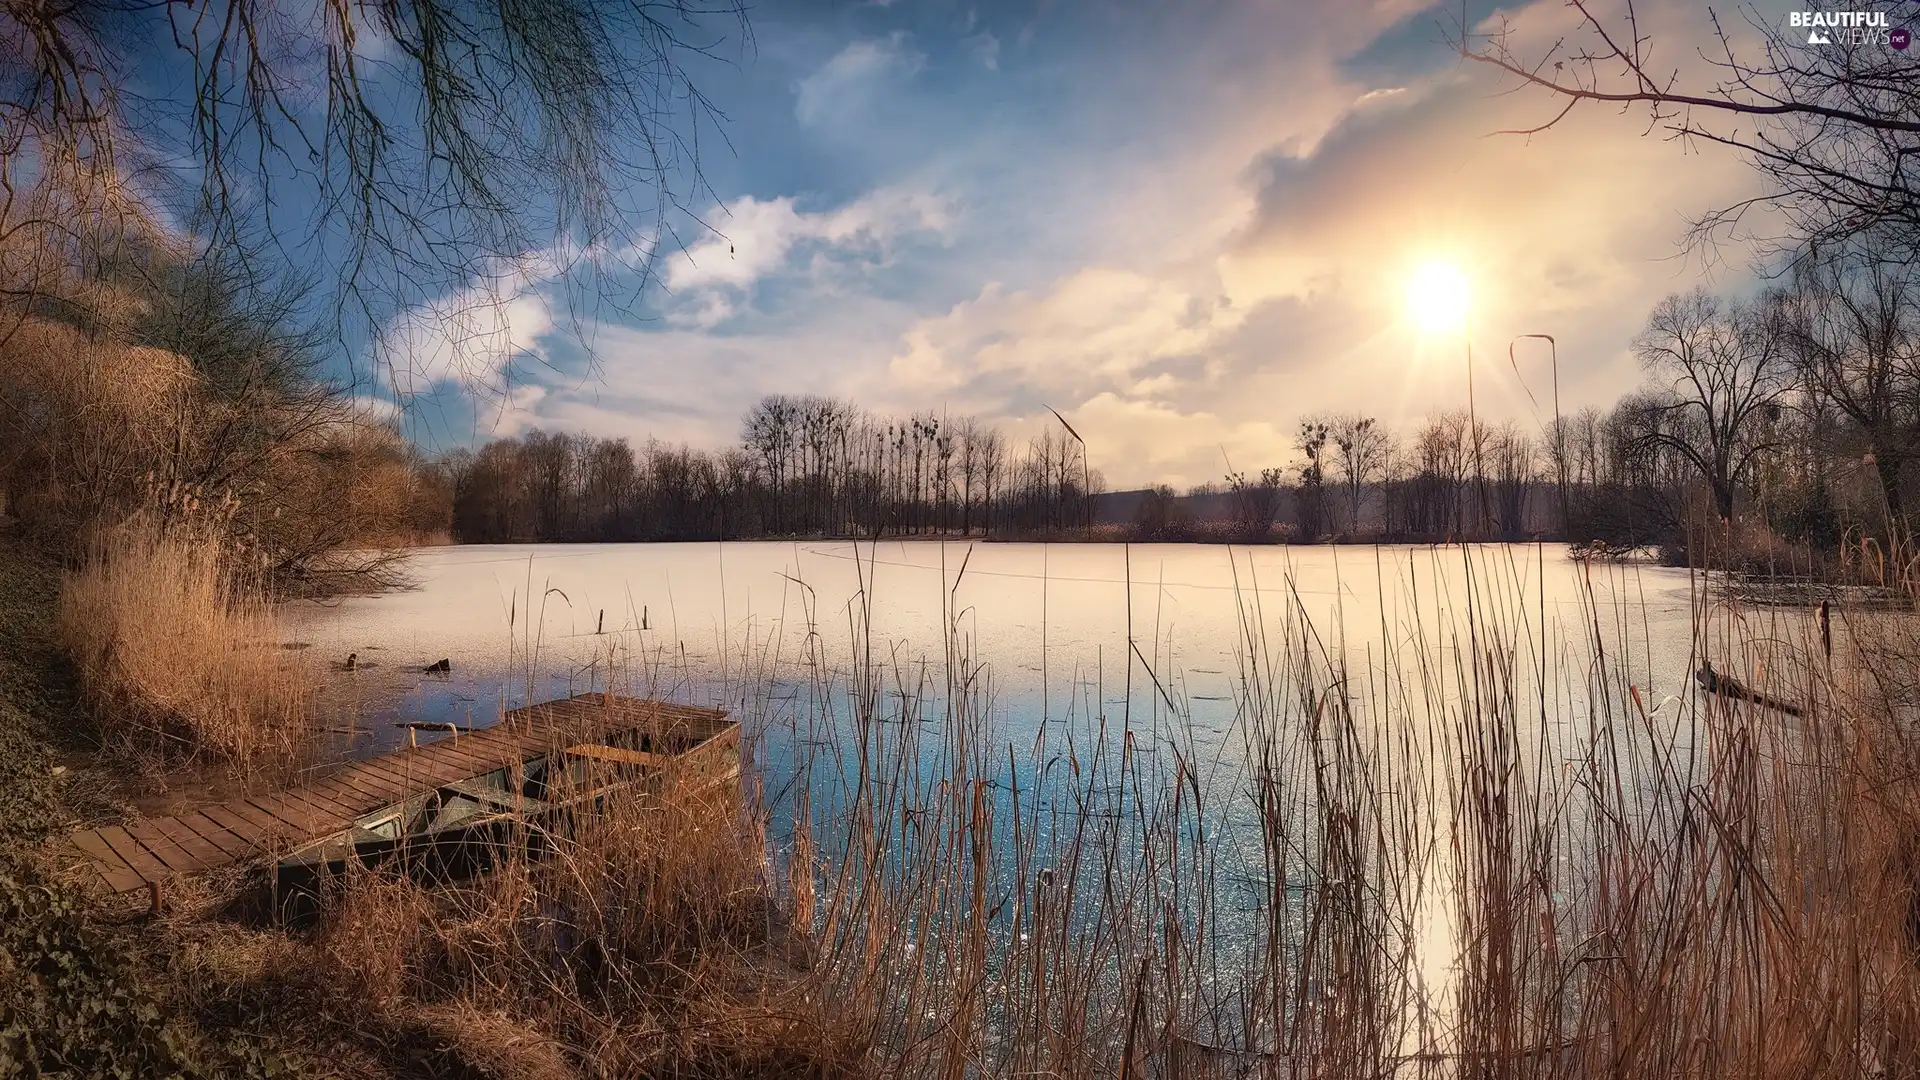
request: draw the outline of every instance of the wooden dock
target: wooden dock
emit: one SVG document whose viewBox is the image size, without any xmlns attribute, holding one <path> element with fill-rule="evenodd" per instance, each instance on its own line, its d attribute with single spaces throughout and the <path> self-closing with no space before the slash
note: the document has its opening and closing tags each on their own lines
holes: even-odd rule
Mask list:
<svg viewBox="0 0 1920 1080">
<path fill-rule="evenodd" d="M 547 774 L 547 761 L 622 762 L 624 767 L 665 769 L 684 755 L 701 767 L 738 770 L 738 730 L 724 711 L 594 693 L 509 711 L 498 725 L 344 765 L 307 784 L 278 792 L 235 799 L 171 816 L 70 833 L 71 844 L 86 858 L 89 870 L 113 894 L 149 890 L 157 907 L 164 884 L 173 878 L 236 865 L 264 866 L 345 847 L 351 853 L 362 838 L 400 842 L 429 815 L 459 803 L 470 817 L 474 807 L 541 805 L 538 799 L 521 797 L 522 776 Z"/>
</svg>

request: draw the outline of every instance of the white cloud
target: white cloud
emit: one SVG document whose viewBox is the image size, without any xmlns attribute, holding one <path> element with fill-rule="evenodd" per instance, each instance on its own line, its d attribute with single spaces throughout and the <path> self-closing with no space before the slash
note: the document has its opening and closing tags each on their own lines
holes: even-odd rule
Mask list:
<svg viewBox="0 0 1920 1080">
<path fill-rule="evenodd" d="M 1089 267 L 1058 280 L 1044 290 L 1010 292 L 995 284 L 944 314 L 922 320 L 906 334 L 902 348 L 889 365 L 898 392 L 909 397 L 926 393 L 958 394 L 982 405 L 998 404 L 1015 391 L 1074 395 L 1077 401 L 1105 392 L 1154 399 L 1201 376 L 1210 350 L 1238 325 L 1242 314 L 1222 304 L 1220 296 L 1157 276 L 1109 267 Z M 1154 370 L 1171 364 L 1182 371 Z"/>
<path fill-rule="evenodd" d="M 1000 40 L 991 32 L 983 32 L 966 39 L 966 43 L 973 53 L 976 60 L 985 68 L 995 71 L 999 70 Z"/>
<path fill-rule="evenodd" d="M 905 34 L 896 33 L 886 38 L 861 40 L 850 43 L 814 73 L 800 80 L 796 86 L 795 116 L 804 127 L 830 126 L 855 119 L 866 110 L 884 82 L 917 74 L 925 62 L 925 56 L 911 47 Z"/>
<path fill-rule="evenodd" d="M 555 253 L 532 253 L 518 259 L 498 261 L 483 278 L 454 293 L 403 313 L 384 329 L 376 346 L 393 396 L 403 400 L 451 382 L 476 395 L 502 392 L 517 360 L 545 357 L 542 339 L 555 330 L 553 312 L 541 288 L 559 273 L 565 260 Z"/>
<path fill-rule="evenodd" d="M 536 383 L 520 383 L 507 388 L 497 403 L 489 436 L 497 438 L 513 437 L 543 425 L 545 410 L 543 404 L 553 392 L 549 387 Z"/>
<path fill-rule="evenodd" d="M 898 241 L 913 234 L 949 235 L 954 223 L 948 201 L 930 192 L 883 188 L 835 210 L 801 211 L 791 195 L 763 201 L 746 195 L 731 207 L 716 232 L 671 259 L 662 278 L 673 299 L 671 311 L 675 324 L 710 328 L 740 312 L 737 298 L 761 280 L 785 272 L 798 272 L 816 279 L 851 261 L 863 266 L 886 263 Z"/>
<path fill-rule="evenodd" d="M 650 437 L 711 448 L 737 439 L 740 415 L 761 395 L 784 392 L 838 395 L 874 406 L 875 371 L 882 371 L 890 347 L 912 316 L 892 302 L 850 295 L 817 320 L 789 331 L 712 334 L 695 329 L 636 329 L 602 325 L 595 336 L 601 366 L 595 378 L 547 385 L 542 394 L 517 401 L 518 415 L 502 419 L 502 428 L 514 432 L 534 426 L 628 438 L 638 445 Z"/>
</svg>

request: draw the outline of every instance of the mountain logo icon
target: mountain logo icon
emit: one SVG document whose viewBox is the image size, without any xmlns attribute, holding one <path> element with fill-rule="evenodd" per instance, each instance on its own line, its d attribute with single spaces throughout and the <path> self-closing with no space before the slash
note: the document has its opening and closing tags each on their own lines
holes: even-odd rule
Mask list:
<svg viewBox="0 0 1920 1080">
<path fill-rule="evenodd" d="M 1832 44 L 1830 36 L 1820 29 L 1816 28 L 1810 31 L 1807 41 L 1808 45 L 1825 45 Z"/>
</svg>

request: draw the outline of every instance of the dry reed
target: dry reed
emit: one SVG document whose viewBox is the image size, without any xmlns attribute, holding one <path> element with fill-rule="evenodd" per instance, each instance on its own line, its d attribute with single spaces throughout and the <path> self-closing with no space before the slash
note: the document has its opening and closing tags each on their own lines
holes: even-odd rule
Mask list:
<svg viewBox="0 0 1920 1080">
<path fill-rule="evenodd" d="M 124 737 L 126 748 L 150 760 L 209 754 L 249 769 L 292 755 L 308 731 L 313 677 L 297 654 L 279 647 L 271 605 L 237 568 L 212 530 L 166 529 L 141 521 L 102 535 L 81 566 L 64 580 L 56 632 L 75 660 L 84 691 L 110 728 Z"/>
</svg>

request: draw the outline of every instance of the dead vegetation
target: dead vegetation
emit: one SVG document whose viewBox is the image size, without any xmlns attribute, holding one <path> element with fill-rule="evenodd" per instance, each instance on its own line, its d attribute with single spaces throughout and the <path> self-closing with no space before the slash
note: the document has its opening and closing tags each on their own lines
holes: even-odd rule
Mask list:
<svg viewBox="0 0 1920 1080">
<path fill-rule="evenodd" d="M 245 773 L 289 759 L 310 732 L 314 675 L 300 653 L 278 649 L 273 614 L 248 566 L 237 566 L 213 527 L 181 524 L 169 530 L 143 518 L 102 535 L 62 587 L 56 634 L 77 665 L 82 690 L 122 752 L 157 763 L 203 754 L 235 763 Z M 187 509 L 188 521 L 231 511 L 218 507 Z"/>
<path fill-rule="evenodd" d="M 270 331 L 263 340 L 203 342 L 207 328 L 180 329 L 158 314 L 134 319 L 62 307 L 67 319 L 30 315 L 0 341 L 0 486 L 8 512 L 38 542 L 73 556 L 84 554 L 98 535 L 139 515 L 168 530 L 191 514 L 194 529 L 218 528 L 218 540 L 274 593 L 316 593 L 395 582 L 395 561 L 386 551 L 446 535 L 450 503 L 444 485 L 395 429 L 317 378 L 305 344 L 294 330 Z M 233 282 L 227 322 L 275 316 Z M 112 292 L 115 305 L 133 305 L 122 293 Z M 174 269 L 190 277 L 215 270 Z"/>
<path fill-rule="evenodd" d="M 429 1075 L 497 1078 L 857 1076 L 872 1020 L 854 1003 L 831 1000 L 814 984 L 772 905 L 752 827 L 742 829 L 736 802 L 669 788 L 660 798 L 629 801 L 538 840 L 539 857 L 521 854 L 481 878 L 430 886 L 401 875 L 359 871 L 331 882 L 323 920 L 309 928 L 260 928 L 187 916 L 166 930 L 167 980 L 206 1024 L 266 1041 L 290 1055 L 355 1075 Z"/>
</svg>

